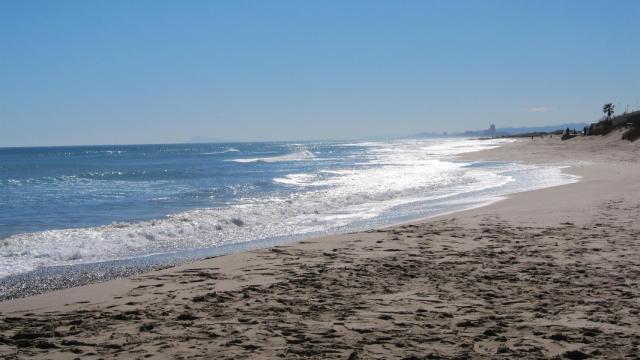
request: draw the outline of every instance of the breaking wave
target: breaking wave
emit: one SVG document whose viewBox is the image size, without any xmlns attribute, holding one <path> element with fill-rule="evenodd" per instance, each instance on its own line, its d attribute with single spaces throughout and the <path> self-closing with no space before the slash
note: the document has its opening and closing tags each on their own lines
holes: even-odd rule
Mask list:
<svg viewBox="0 0 640 360">
<path fill-rule="evenodd" d="M 151 194 L 152 205 L 170 203 L 180 194 L 179 200 L 189 203 L 197 199 L 223 199 L 214 205 L 192 207 L 154 220 L 105 222 L 101 225 L 18 233 L 0 239 L 0 277 L 29 271 L 44 266 L 89 263 L 237 244 L 263 239 L 290 238 L 363 229 L 485 203 L 489 200 L 510 193 L 576 181 L 562 173 L 559 166 L 527 166 L 510 163 L 466 163 L 453 161 L 450 156 L 463 152 L 498 146 L 498 141 L 483 142 L 459 139 L 446 141 L 415 141 L 350 144 L 332 144 L 277 156 L 228 160 L 208 158 L 199 166 L 215 166 L 207 179 L 220 173 L 228 177 L 216 178 L 215 184 L 193 189 L 184 179 L 191 181 L 199 176 L 191 164 L 172 171 L 183 174 L 169 179 L 162 169 L 168 164 L 162 162 L 153 170 L 144 170 L 150 181 L 122 182 L 120 173 L 82 171 L 85 178 L 70 178 L 58 190 L 67 191 L 72 183 L 81 182 L 69 195 L 70 199 L 102 193 L 108 188 L 110 197 L 128 198 L 140 193 Z M 278 163 L 256 170 L 233 165 L 224 161 Z M 243 182 L 243 176 L 257 172 L 261 175 L 250 182 Z M 59 191 L 48 183 L 36 184 L 47 192 Z M 16 180 L 10 177 L 4 189 L 14 189 Z M 114 177 L 105 184 L 102 178 Z M 265 154 L 261 148 L 253 154 Z"/>
<path fill-rule="evenodd" d="M 227 149 L 221 151 L 205 152 L 200 154 L 205 155 L 213 155 L 229 153 L 236 152 L 240 152 L 240 150 L 233 148 L 227 148 Z"/>
<path fill-rule="evenodd" d="M 231 161 L 241 163 L 263 162 L 268 163 L 281 162 L 302 161 L 315 159 L 315 155 L 311 152 L 307 150 L 303 150 L 292 153 L 284 155 L 270 157 L 250 158 L 242 159 L 238 159 L 228 160 Z"/>
</svg>

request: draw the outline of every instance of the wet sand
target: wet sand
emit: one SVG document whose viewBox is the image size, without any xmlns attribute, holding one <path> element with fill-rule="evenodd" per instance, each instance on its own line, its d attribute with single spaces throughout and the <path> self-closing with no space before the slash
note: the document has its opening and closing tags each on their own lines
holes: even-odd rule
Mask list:
<svg viewBox="0 0 640 360">
<path fill-rule="evenodd" d="M 637 358 L 640 351 L 640 156 L 640 144 L 618 142 L 614 135 L 606 138 L 523 140 L 492 150 L 464 155 L 469 159 L 496 159 L 571 164 L 567 171 L 583 177 L 579 183 L 517 194 L 486 207 L 432 219 L 373 231 L 314 239 L 284 246 L 217 257 L 145 274 L 0 303 L 0 354 L 2 358 L 83 359 L 114 358 L 217 358 L 224 359 L 275 358 L 400 359 L 455 358 Z"/>
</svg>

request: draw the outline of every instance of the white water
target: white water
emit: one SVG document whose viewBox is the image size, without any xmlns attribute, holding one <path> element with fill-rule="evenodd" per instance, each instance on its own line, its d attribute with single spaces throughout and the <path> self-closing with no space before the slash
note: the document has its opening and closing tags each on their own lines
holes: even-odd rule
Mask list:
<svg viewBox="0 0 640 360">
<path fill-rule="evenodd" d="M 239 152 L 240 150 L 233 148 L 227 148 L 227 149 L 220 151 L 208 152 L 200 153 L 203 155 L 215 155 L 229 153 L 235 152 Z"/>
<path fill-rule="evenodd" d="M 273 178 L 274 183 L 292 187 L 295 191 L 285 194 L 270 194 L 249 198 L 242 198 L 224 207 L 192 210 L 168 216 L 157 220 L 115 224 L 86 228 L 62 229 L 13 235 L 0 241 L 0 276 L 26 272 L 41 266 L 66 265 L 117 259 L 190 249 L 207 248 L 255 240 L 308 234 L 329 233 L 372 227 L 452 209 L 456 206 L 474 206 L 491 201 L 504 194 L 567 183 L 576 179 L 562 174 L 559 166 L 542 167 L 507 164 L 491 166 L 474 166 L 470 163 L 452 161 L 452 155 L 499 146 L 504 140 L 479 141 L 475 140 L 446 140 L 430 142 L 417 141 L 375 142 L 342 145 L 364 146 L 367 150 L 358 156 L 359 163 L 349 169 L 323 170 L 289 174 Z M 311 150 L 301 150 L 280 156 L 232 160 L 241 163 L 266 162 L 313 161 L 316 157 Z"/>
<path fill-rule="evenodd" d="M 311 152 L 307 150 L 303 150 L 284 155 L 279 156 L 256 158 L 237 159 L 229 160 L 234 162 L 243 163 L 259 162 L 272 163 L 277 162 L 300 161 L 314 159 L 315 155 Z"/>
</svg>

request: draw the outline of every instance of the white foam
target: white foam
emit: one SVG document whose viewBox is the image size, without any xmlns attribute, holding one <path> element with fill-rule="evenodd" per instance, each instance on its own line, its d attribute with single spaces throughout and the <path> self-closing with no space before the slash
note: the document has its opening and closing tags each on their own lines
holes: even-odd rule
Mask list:
<svg viewBox="0 0 640 360">
<path fill-rule="evenodd" d="M 278 162 L 299 161 L 310 160 L 315 159 L 315 155 L 311 152 L 307 150 L 303 150 L 284 155 L 269 157 L 253 158 L 241 159 L 237 159 L 227 160 L 230 161 L 241 163 L 263 162 L 268 163 Z"/>
<path fill-rule="evenodd" d="M 0 276 L 28 271 L 41 266 L 65 265 L 125 258 L 180 250 L 210 247 L 259 239 L 322 232 L 338 231 L 341 227 L 377 219 L 381 216 L 400 216 L 399 207 L 420 202 L 456 200 L 465 194 L 494 190 L 493 196 L 574 181 L 561 173 L 559 166 L 547 167 L 512 165 L 497 168 L 469 167 L 467 163 L 449 161 L 451 154 L 497 146 L 499 141 L 439 140 L 435 141 L 402 141 L 379 144 L 366 150 L 361 164 L 349 168 L 323 169 L 314 172 L 294 173 L 272 179 L 277 183 L 292 186 L 294 192 L 266 194 L 261 197 L 241 199 L 236 203 L 224 207 L 194 210 L 172 215 L 159 220 L 127 223 L 123 222 L 98 227 L 54 230 L 14 235 L 0 241 Z M 270 162 L 313 158 L 313 154 L 306 150 L 282 156 L 251 160 Z"/>
<path fill-rule="evenodd" d="M 233 148 L 228 148 L 226 149 L 221 151 L 209 152 L 201 153 L 201 155 L 212 155 L 223 154 L 233 152 L 240 152 L 240 150 Z"/>
<path fill-rule="evenodd" d="M 118 155 L 128 152 L 125 150 L 86 150 L 85 149 L 84 154 L 88 155 L 99 154 L 110 154 L 110 155 L 114 154 Z"/>
<path fill-rule="evenodd" d="M 341 144 L 341 146 L 354 147 L 368 147 L 383 146 L 381 142 L 374 142 L 368 141 L 364 141 L 362 142 Z"/>
<path fill-rule="evenodd" d="M 274 177 L 273 182 L 282 184 L 298 186 L 306 186 L 312 184 L 313 180 L 317 178 L 317 175 L 313 174 L 303 173 L 298 174 L 289 174 L 283 177 L 275 178 Z"/>
</svg>

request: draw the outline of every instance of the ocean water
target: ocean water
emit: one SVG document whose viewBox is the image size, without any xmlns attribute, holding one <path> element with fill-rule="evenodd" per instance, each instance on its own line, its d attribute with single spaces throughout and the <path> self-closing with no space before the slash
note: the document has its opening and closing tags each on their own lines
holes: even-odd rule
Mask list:
<svg viewBox="0 0 640 360">
<path fill-rule="evenodd" d="M 574 182 L 576 178 L 562 173 L 561 166 L 535 166 L 504 162 L 461 162 L 454 159 L 455 154 L 495 147 L 510 140 L 428 139 L 372 142 L 299 142 L 56 147 L 0 149 L 0 277 L 28 272 L 41 267 L 81 264 L 162 255 L 167 258 L 184 256 L 193 257 L 203 256 L 218 248 L 242 247 L 254 242 L 283 241 L 317 235 L 361 230 L 444 213 L 485 204 L 509 193 Z"/>
</svg>

